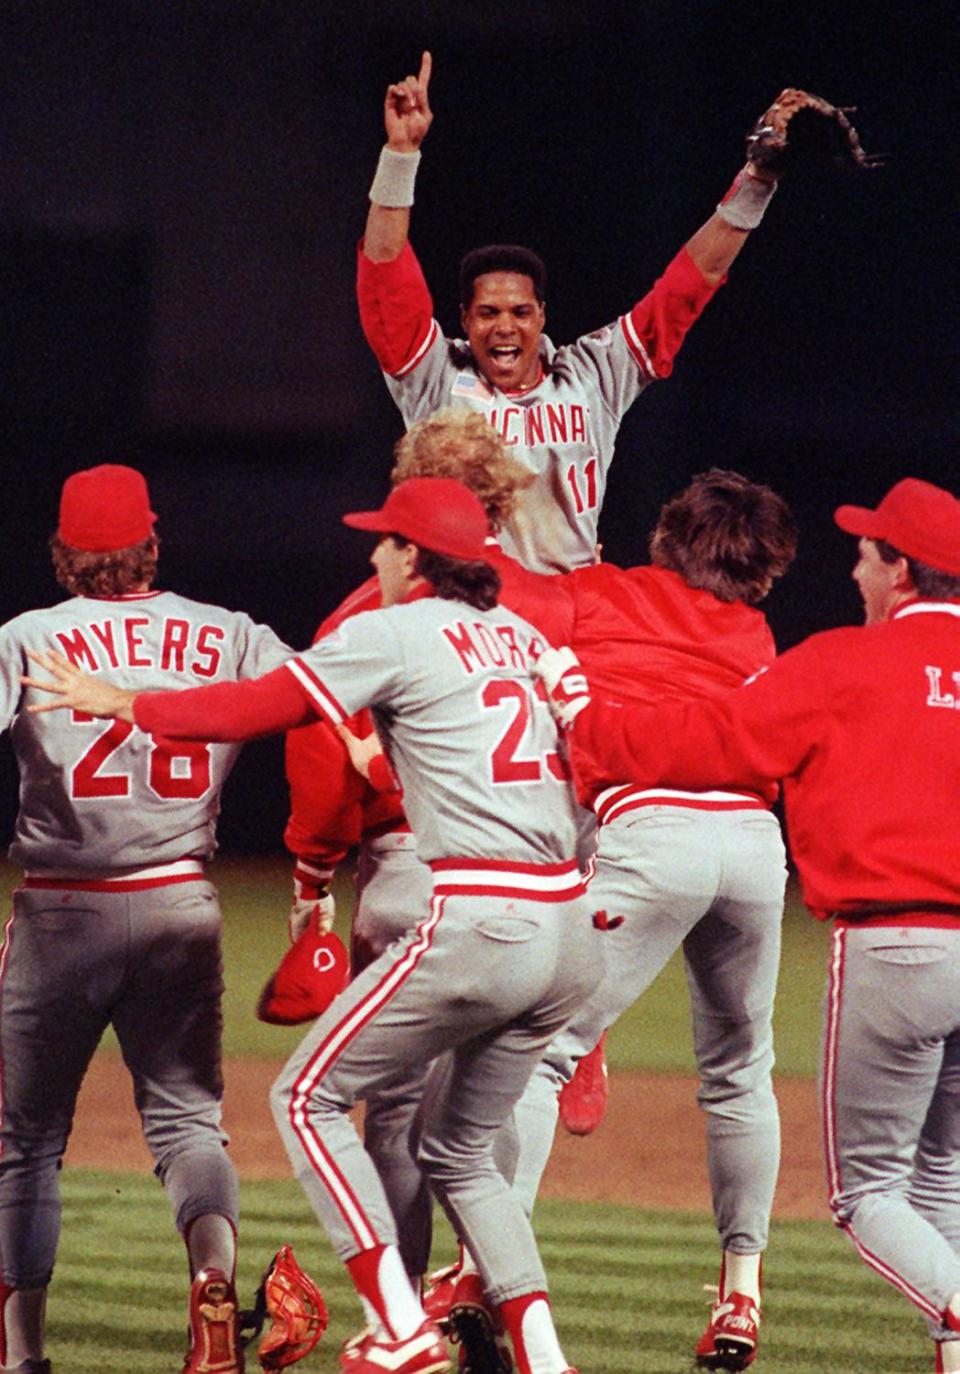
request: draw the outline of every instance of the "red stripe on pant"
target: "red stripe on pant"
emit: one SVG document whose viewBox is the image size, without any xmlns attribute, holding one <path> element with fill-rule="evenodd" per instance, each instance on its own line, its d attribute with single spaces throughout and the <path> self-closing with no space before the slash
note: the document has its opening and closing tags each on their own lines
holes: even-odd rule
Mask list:
<svg viewBox="0 0 960 1374">
<path fill-rule="evenodd" d="M 352 1008 L 345 1018 L 331 1029 L 300 1072 L 292 1088 L 289 1110 L 291 1126 L 302 1150 L 336 1206 L 360 1249 L 367 1249 L 385 1242 L 377 1234 L 361 1203 L 309 1119 L 308 1110 L 311 1093 L 347 1046 L 386 1004 L 411 975 L 432 943 L 432 938 L 443 911 L 444 899 L 436 896 L 432 899 L 430 914 L 417 928 L 416 939 L 366 996 Z"/>
</svg>

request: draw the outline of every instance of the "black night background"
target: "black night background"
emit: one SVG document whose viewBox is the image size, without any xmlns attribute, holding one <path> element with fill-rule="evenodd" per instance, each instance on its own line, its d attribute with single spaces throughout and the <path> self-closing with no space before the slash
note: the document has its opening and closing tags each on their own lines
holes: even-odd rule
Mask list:
<svg viewBox="0 0 960 1374">
<path fill-rule="evenodd" d="M 802 529 L 800 557 L 767 606 L 782 648 L 819 628 L 859 620 L 859 599 L 849 577 L 854 547 L 829 518 L 839 501 L 873 504 L 899 476 L 917 475 L 958 490 L 955 182 L 956 16 L 946 5 L 670 3 L 303 3 L 243 0 L 7 0 L 0 8 L 0 561 L 0 619 L 59 599 L 46 552 L 64 475 L 101 461 L 129 461 L 147 473 L 162 540 L 161 585 L 247 611 L 302 647 L 321 618 L 366 574 L 370 541 L 339 524 L 342 512 L 380 503 L 400 422 L 356 322 L 353 261 L 382 136 L 382 92 L 434 52 L 433 127 L 425 145 L 411 232 L 446 332 L 456 332 L 455 270 L 463 252 L 483 241 L 526 241 L 546 258 L 550 275 L 547 333 L 561 343 L 613 319 L 645 291 L 687 237 L 706 219 L 742 162 L 744 133 L 784 85 L 799 85 L 851 106 L 866 150 L 887 155 L 881 172 L 809 171 L 785 182 L 723 289 L 692 333 L 669 381 L 647 391 L 625 420 L 600 527 L 607 559 L 644 562 L 647 532 L 662 501 L 711 464 L 737 468 L 785 494 Z M 287 811 L 279 744 L 251 746 L 224 794 L 223 846 L 236 849 L 278 848 Z M 0 770 L 4 841 L 15 811 L 17 774 L 5 743 Z"/>
</svg>

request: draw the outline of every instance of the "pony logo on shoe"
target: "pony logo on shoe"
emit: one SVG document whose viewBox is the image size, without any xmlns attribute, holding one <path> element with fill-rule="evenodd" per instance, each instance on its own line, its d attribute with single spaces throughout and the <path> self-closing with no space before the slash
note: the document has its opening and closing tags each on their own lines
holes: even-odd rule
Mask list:
<svg viewBox="0 0 960 1374">
<path fill-rule="evenodd" d="M 755 1360 L 760 1320 L 760 1312 L 755 1300 L 745 1294 L 733 1292 L 713 1306 L 709 1326 L 698 1344 L 695 1354 L 697 1363 L 712 1370 L 740 1371 L 747 1368 Z"/>
</svg>

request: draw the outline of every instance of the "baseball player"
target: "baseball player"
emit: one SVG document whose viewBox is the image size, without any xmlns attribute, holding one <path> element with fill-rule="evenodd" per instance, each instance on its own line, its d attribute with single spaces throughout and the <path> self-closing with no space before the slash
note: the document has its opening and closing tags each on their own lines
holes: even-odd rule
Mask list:
<svg viewBox="0 0 960 1374">
<path fill-rule="evenodd" d="M 651 382 L 668 377 L 687 332 L 725 280 L 727 271 L 764 214 L 786 162 L 748 159 L 714 213 L 684 246 L 645 296 L 619 319 L 559 349 L 544 335 L 546 275 L 543 263 L 529 248 L 495 244 L 468 252 L 460 267 L 459 298 L 464 339 L 445 339 L 433 314 L 432 299 L 407 236 L 420 150 L 433 118 L 429 103 L 431 55 L 424 52 L 419 74 L 387 87 L 384 112 L 387 139 L 370 192 L 371 204 L 359 252 L 357 284 L 361 324 L 406 424 L 446 405 L 470 406 L 484 414 L 535 478 L 503 532 L 504 549 L 532 569 L 555 573 L 594 561 L 598 523 L 618 429 L 626 410 Z M 756 126 L 783 137 L 796 117 L 826 103 L 792 88 L 782 93 Z"/>
<path fill-rule="evenodd" d="M 158 543 L 144 477 L 130 466 L 103 465 L 75 473 L 63 484 L 58 531 L 51 541 L 54 571 L 71 599 L 18 616 L 0 629 L 0 727 L 9 728 L 21 776 L 20 808 L 9 856 L 25 870 L 15 894 L 0 969 L 0 1051 L 3 1067 L 0 1182 L 0 1368 L 19 1374 L 45 1374 L 44 1309 L 60 1228 L 59 1172 L 82 1079 L 105 1028 L 112 1023 L 132 1078 L 144 1134 L 189 1254 L 191 1339 L 184 1374 L 199 1374 L 212 1350 L 223 1374 L 243 1370 L 236 1339 L 235 1260 L 239 1189 L 221 1125 L 221 917 L 215 890 L 204 874 L 204 862 L 214 853 L 219 793 L 237 754 L 236 745 L 174 741 L 76 710 L 50 715 L 27 712 L 21 682 L 30 652 L 55 648 L 73 663 L 127 685 L 173 688 L 260 674 L 290 657 L 285 644 L 246 616 L 154 589 Z"/>
<path fill-rule="evenodd" d="M 328 890 L 334 867 L 352 844 L 357 846 L 356 902 L 352 930 L 352 968 L 358 972 L 399 936 L 412 929 L 428 910 L 432 887 L 430 870 L 416 857 L 416 842 L 403 813 L 401 796 L 377 746 L 368 710 L 350 720 L 340 739 L 324 720 L 289 732 L 285 746 L 292 807 L 285 842 L 297 857 L 294 878 L 294 922 L 321 904 L 328 922 L 334 918 Z M 417 422 L 397 441 L 391 479 L 396 484 L 411 477 L 444 476 L 459 478 L 480 498 L 490 525 L 484 554 L 501 578 L 500 601 L 560 644 L 568 636 L 570 623 L 556 579 L 529 572 L 501 551 L 496 536 L 532 475 L 512 455 L 479 413 L 462 409 L 446 409 Z M 407 1272 L 418 1286 L 426 1271 L 432 1236 L 432 1198 L 412 1149 L 416 1119 L 430 1065 L 423 1062 L 406 1077 L 366 1095 L 363 1142 L 375 1162 L 397 1223 L 399 1249 Z M 319 628 L 315 642 L 353 615 L 382 606 L 379 580 L 374 576 L 353 593 Z M 450 1306 L 432 1275 L 424 1296 L 427 1312 L 446 1321 Z M 498 1161 L 508 1177 L 512 1175 L 515 1140 L 508 1134 L 498 1140 Z M 459 1280 L 463 1267 L 476 1272 L 469 1255 L 453 1268 Z M 354 747 L 353 733 L 375 747 Z"/>
<path fill-rule="evenodd" d="M 946 1374 L 960 1370 L 960 1118 L 956 1088 L 960 1035 L 960 736 L 960 500 L 933 484 L 908 477 L 894 485 L 875 509 L 846 505 L 835 511 L 836 524 L 860 539 L 854 575 L 864 603 L 866 626 L 818 633 L 787 653 L 748 686 L 715 700 L 615 710 L 599 698 L 591 701 L 587 682 L 566 652 L 545 656 L 546 678 L 575 745 L 624 777 L 701 789 L 738 781 L 759 789 L 782 777 L 792 850 L 806 902 L 815 916 L 835 922 L 824 1003 L 820 1082 L 824 1145 L 831 1211 L 864 1260 L 926 1314 L 936 1346 L 936 1369 Z"/>
<path fill-rule="evenodd" d="M 718 1302 L 695 1354 L 709 1368 L 741 1369 L 755 1357 L 760 1303 L 760 1269 L 779 1164 L 779 1117 L 772 1086 L 772 1013 L 778 965 L 786 865 L 779 825 L 769 808 L 776 789 L 757 788 L 731 773 L 720 788 L 689 789 L 668 776 L 651 788 L 579 748 L 575 771 L 581 800 L 596 812 L 600 836 L 588 893 L 606 930 L 606 975 L 593 996 L 547 1050 L 516 1110 L 520 1149 L 514 1185 L 530 1210 L 554 1139 L 559 1090 L 604 1030 L 638 998 L 681 946 L 686 968 L 700 1086 L 697 1099 L 707 1114 L 708 1170 L 722 1253 Z M 769 667 L 775 652 L 771 630 L 756 605 L 792 563 L 797 535 L 786 504 L 773 491 L 729 470 L 711 469 L 663 506 L 650 541 L 651 565 L 624 570 L 602 563 L 563 577 L 573 601 L 570 642 L 598 695 L 619 709 L 665 701 L 709 699 L 728 692 Z"/>
<path fill-rule="evenodd" d="M 121 691 L 49 655 L 37 655 L 56 682 L 29 681 L 30 686 L 56 692 L 59 700 L 33 709 L 77 708 L 181 738 L 238 737 L 285 729 L 323 716 L 337 723 L 369 704 L 401 783 L 419 854 L 434 873 L 434 892 L 428 912 L 408 938 L 390 947 L 337 998 L 292 1057 L 273 1090 L 274 1112 L 295 1169 L 378 1328 L 352 1355 L 348 1366 L 360 1374 L 429 1374 L 448 1365 L 442 1337 L 426 1316 L 398 1256 L 394 1223 L 379 1178 L 349 1121 L 348 1110 L 359 1097 L 448 1048 L 455 1058 L 448 1089 L 425 1109 L 419 1156 L 439 1199 L 478 1260 L 485 1285 L 510 1335 L 520 1374 L 561 1374 L 569 1368 L 554 1331 L 544 1275 L 528 1220 L 492 1159 L 492 1145 L 546 1044 L 592 991 L 598 978 L 597 941 L 576 861 L 572 799 L 553 724 L 529 674 L 536 631 L 496 603 L 498 577 L 484 559 L 488 520 L 477 498 L 451 479 L 423 478 L 394 487 L 382 510 L 344 517 L 349 524 L 381 534 L 373 556 L 384 608 L 346 621 L 337 632 L 259 681 L 165 694 Z"/>
</svg>

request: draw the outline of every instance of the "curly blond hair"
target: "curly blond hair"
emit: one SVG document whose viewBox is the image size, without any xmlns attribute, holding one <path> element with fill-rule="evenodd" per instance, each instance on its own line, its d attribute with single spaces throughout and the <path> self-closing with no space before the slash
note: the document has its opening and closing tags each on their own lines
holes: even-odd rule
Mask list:
<svg viewBox="0 0 960 1374">
<path fill-rule="evenodd" d="M 412 477 L 448 477 L 460 480 L 478 497 L 485 509 L 492 529 L 496 532 L 514 514 L 520 492 L 533 482 L 534 474 L 511 455 L 499 435 L 479 412 L 466 409 L 445 408 L 416 423 L 395 445 L 391 481 L 395 484 Z"/>
</svg>

